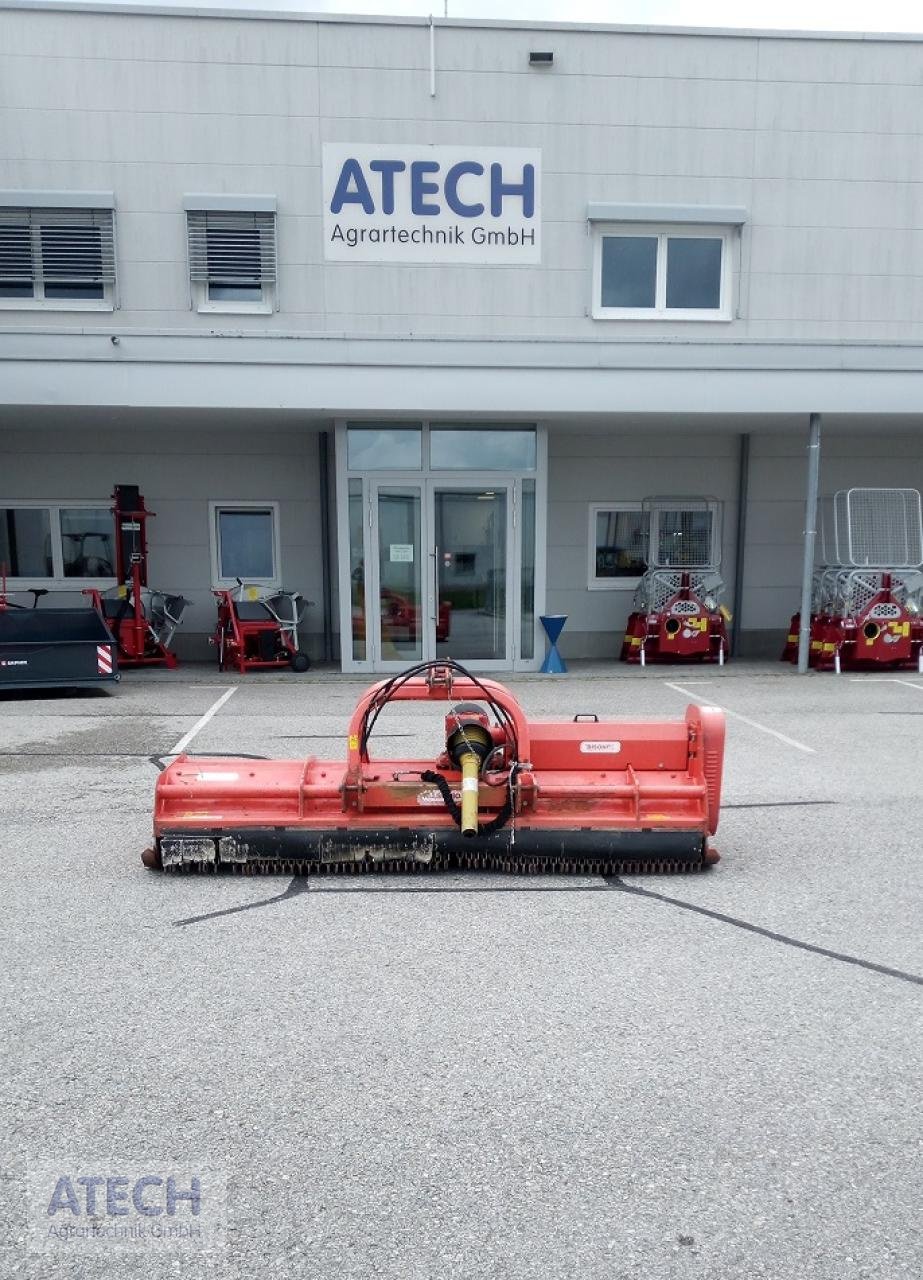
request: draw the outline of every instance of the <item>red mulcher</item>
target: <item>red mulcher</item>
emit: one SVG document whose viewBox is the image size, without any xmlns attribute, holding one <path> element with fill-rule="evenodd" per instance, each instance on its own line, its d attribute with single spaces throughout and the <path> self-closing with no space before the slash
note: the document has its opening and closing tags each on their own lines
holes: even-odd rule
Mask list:
<svg viewBox="0 0 923 1280">
<path fill-rule="evenodd" d="M 719 859 L 708 840 L 718 825 L 725 731 L 720 709 L 690 705 L 683 719 L 664 721 L 605 721 L 579 714 L 569 721 L 530 721 L 507 687 L 470 674 L 452 660 L 422 663 L 365 691 L 348 726 L 345 762 L 179 757 L 161 774 L 155 788 L 154 845 L 142 855 L 146 866 L 168 870 L 305 873 L 435 869 L 456 866 L 519 872 L 601 873 L 698 870 Z M 444 749 L 431 759 L 373 760 L 368 749 L 373 727 L 384 706 L 397 700 L 447 704 Z"/>
</svg>

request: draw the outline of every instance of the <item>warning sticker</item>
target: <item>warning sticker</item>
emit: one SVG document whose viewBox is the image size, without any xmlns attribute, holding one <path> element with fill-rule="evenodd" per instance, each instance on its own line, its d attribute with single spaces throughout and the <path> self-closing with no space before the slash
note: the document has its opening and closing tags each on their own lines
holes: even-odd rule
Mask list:
<svg viewBox="0 0 923 1280">
<path fill-rule="evenodd" d="M 417 796 L 417 805 L 440 805 L 444 804 L 443 796 L 438 789 L 433 788 L 420 791 Z M 456 803 L 460 803 L 461 797 L 461 793 L 454 789 L 451 794 L 453 799 Z"/>
</svg>

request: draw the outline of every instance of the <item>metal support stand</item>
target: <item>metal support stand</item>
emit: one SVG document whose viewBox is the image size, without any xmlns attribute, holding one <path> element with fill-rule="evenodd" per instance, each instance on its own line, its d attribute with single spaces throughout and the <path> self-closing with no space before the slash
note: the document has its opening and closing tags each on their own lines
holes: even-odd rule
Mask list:
<svg viewBox="0 0 923 1280">
<path fill-rule="evenodd" d="M 808 672 L 813 577 L 815 553 L 820 458 L 821 434 L 821 415 L 813 412 L 810 416 L 810 431 L 808 449 L 808 474 L 804 542 L 804 551 L 798 651 L 798 672 L 802 674 Z"/>
</svg>

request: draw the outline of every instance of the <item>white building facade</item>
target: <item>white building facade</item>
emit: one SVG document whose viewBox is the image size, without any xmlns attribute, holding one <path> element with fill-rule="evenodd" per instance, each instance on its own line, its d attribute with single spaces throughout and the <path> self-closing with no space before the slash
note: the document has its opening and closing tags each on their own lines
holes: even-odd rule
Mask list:
<svg viewBox="0 0 923 1280">
<path fill-rule="evenodd" d="M 681 494 L 712 499 L 712 530 L 741 654 L 778 653 L 801 590 L 809 414 L 822 415 L 821 491 L 864 485 L 923 487 L 923 90 L 923 39 L 358 18 L 7 3 L 0 13 L 0 554 L 13 588 L 111 585 L 108 505 L 115 484 L 137 484 L 156 517 L 150 528 L 150 581 L 190 598 L 179 651 L 204 658 L 214 619 L 213 589 L 236 580 L 300 590 L 310 599 L 308 649 L 351 670 L 386 670 L 445 654 L 485 669 L 536 669 L 545 653 L 539 615 L 568 614 L 561 650 L 568 656 L 616 659 L 637 576 L 645 497 Z"/>
</svg>

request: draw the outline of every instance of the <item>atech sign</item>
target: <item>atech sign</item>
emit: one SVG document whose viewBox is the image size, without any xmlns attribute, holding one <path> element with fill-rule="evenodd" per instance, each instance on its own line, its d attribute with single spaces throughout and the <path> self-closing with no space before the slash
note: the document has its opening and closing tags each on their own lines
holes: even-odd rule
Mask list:
<svg viewBox="0 0 923 1280">
<path fill-rule="evenodd" d="M 346 144 L 323 144 L 323 180 L 325 259 L 332 261 L 458 263 L 533 265 L 541 261 L 541 152 L 537 149 L 425 146 L 353 146 Z"/>
</svg>

